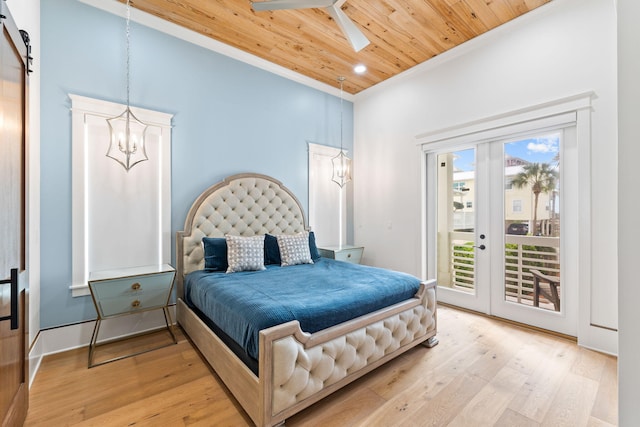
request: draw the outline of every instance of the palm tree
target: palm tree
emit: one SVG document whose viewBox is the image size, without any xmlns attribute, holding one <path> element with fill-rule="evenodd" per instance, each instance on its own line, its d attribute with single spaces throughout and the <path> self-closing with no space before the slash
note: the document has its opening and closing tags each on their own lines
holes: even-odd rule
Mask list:
<svg viewBox="0 0 640 427">
<path fill-rule="evenodd" d="M 555 187 L 558 176 L 558 172 L 547 163 L 531 163 L 523 166 L 521 171 L 510 181 L 515 188 L 523 188 L 529 184 L 534 195 L 534 201 L 533 234 L 536 235 L 538 226 L 537 221 L 537 214 L 539 194 L 543 192 L 551 192 Z"/>
</svg>

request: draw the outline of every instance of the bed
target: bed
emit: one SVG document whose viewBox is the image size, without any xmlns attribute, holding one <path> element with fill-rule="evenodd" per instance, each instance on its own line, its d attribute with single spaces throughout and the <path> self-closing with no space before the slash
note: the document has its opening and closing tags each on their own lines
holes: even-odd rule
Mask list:
<svg viewBox="0 0 640 427">
<path fill-rule="evenodd" d="M 299 201 L 282 183 L 265 175 L 253 174 L 241 174 L 231 176 L 205 190 L 192 205 L 186 217 L 184 230 L 177 232 L 176 259 L 177 321 L 257 426 L 281 425 L 289 417 L 376 368 L 419 344 L 429 347 L 437 345 L 435 281 L 418 282 L 415 290 L 386 306 L 371 305 L 365 313 L 322 329 L 322 323 L 314 326 L 311 332 L 305 332 L 302 327 L 315 319 L 315 315 L 299 319 L 283 317 L 284 322 L 258 329 L 252 339 L 255 357 L 253 366 L 223 331 L 217 329 L 213 321 L 188 298 L 195 293 L 195 279 L 207 281 L 210 274 L 205 272 L 205 255 L 202 238 L 216 239 L 228 236 L 308 236 L 308 227 Z M 269 265 L 261 271 L 226 274 L 218 272 L 216 279 L 240 280 L 244 275 L 257 277 L 262 280 L 273 274 L 280 283 L 288 282 L 285 273 L 316 271 L 327 268 L 335 274 L 336 268 L 353 268 L 340 261 L 317 259 L 313 265 L 284 267 Z M 253 297 L 254 302 L 269 298 L 256 297 L 259 293 L 257 288 L 246 297 Z M 313 296 L 307 301 L 314 302 L 319 297 Z M 309 295 L 314 295 L 309 285 Z M 374 268 L 359 266 L 366 270 Z"/>
</svg>

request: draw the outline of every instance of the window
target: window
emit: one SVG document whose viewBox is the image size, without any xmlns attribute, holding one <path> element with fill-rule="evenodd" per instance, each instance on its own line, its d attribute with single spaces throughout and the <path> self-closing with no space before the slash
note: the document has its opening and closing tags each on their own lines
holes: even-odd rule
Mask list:
<svg viewBox="0 0 640 427">
<path fill-rule="evenodd" d="M 507 178 L 505 182 L 505 190 L 511 190 L 513 188 L 512 181 L 510 178 Z"/>
<path fill-rule="evenodd" d="M 512 212 L 522 212 L 522 200 L 513 200 L 512 203 Z"/>
<path fill-rule="evenodd" d="M 464 191 L 465 185 L 467 183 L 460 181 L 462 182 L 455 182 L 453 183 L 453 187 L 454 191 Z"/>
</svg>

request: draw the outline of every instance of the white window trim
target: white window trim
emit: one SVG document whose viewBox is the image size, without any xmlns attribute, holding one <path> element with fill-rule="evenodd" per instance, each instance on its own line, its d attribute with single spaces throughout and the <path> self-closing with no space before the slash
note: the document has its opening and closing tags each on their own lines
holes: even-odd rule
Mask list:
<svg viewBox="0 0 640 427">
<path fill-rule="evenodd" d="M 524 134 L 534 130 L 541 131 L 554 129 L 562 127 L 568 123 L 575 122 L 577 112 L 591 108 L 591 98 L 595 93 L 587 92 L 581 94 L 493 116 L 487 118 L 434 131 L 420 134 L 415 137 L 423 152 L 430 151 L 436 151 L 442 147 L 451 150 L 456 147 L 471 143 L 476 143 L 496 139 L 504 136 Z"/>
<path fill-rule="evenodd" d="M 70 94 L 72 106 L 72 165 L 73 169 L 72 184 L 72 282 L 70 286 L 73 298 L 90 294 L 87 282 L 90 271 L 88 252 L 92 243 L 88 231 L 88 172 L 87 164 L 88 143 L 86 131 L 86 117 L 91 116 L 107 118 L 119 115 L 126 107 L 126 105 Z M 159 134 L 161 143 L 160 158 L 152 160 L 160 163 L 161 178 L 157 188 L 161 200 L 158 212 L 160 228 L 158 232 L 157 264 L 171 263 L 171 125 L 172 115 L 145 109 L 131 107 L 132 111 L 138 119 L 149 125 L 147 132 Z"/>
<path fill-rule="evenodd" d="M 330 178 L 332 171 L 332 159 L 339 154 L 341 149 L 308 141 L 308 153 L 309 174 L 308 183 L 309 205 L 309 228 L 315 232 L 318 246 L 341 246 L 347 242 L 347 232 L 346 228 L 347 218 L 347 187 L 341 188 L 334 182 Z M 348 150 L 342 150 L 347 154 Z"/>
</svg>

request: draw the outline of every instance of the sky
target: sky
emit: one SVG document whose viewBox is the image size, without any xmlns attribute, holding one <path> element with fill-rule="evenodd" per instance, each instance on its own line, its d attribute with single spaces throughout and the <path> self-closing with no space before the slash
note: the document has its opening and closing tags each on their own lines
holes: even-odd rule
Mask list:
<svg viewBox="0 0 640 427">
<path fill-rule="evenodd" d="M 555 163 L 553 159 L 559 151 L 559 147 L 560 133 L 554 133 L 552 134 L 510 142 L 505 144 L 505 153 L 513 157 L 517 157 L 532 163 Z M 454 152 L 457 157 L 454 161 L 454 167 L 458 170 L 469 171 L 475 169 L 475 149 L 468 149 Z"/>
</svg>

